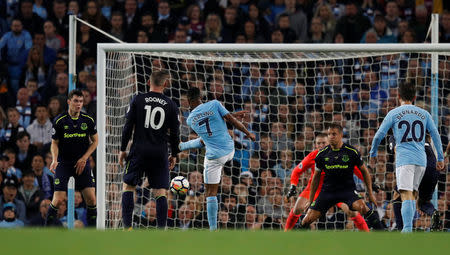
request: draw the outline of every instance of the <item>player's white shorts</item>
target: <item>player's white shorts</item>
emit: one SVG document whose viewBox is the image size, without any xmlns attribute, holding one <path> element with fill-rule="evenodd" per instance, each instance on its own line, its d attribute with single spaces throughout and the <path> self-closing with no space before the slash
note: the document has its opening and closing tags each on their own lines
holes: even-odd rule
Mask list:
<svg viewBox="0 0 450 255">
<path fill-rule="evenodd" d="M 417 191 L 420 183 L 424 175 L 426 167 L 415 165 L 402 165 L 404 166 L 397 167 L 396 170 L 396 179 L 398 191 L 399 190 Z"/>
<path fill-rule="evenodd" d="M 233 159 L 235 151 L 233 150 L 232 152 L 222 157 L 215 159 L 207 159 L 205 156 L 204 163 L 204 172 L 203 170 L 204 182 L 207 184 L 216 184 L 220 183 L 223 166 L 225 165 L 225 163 Z"/>
</svg>

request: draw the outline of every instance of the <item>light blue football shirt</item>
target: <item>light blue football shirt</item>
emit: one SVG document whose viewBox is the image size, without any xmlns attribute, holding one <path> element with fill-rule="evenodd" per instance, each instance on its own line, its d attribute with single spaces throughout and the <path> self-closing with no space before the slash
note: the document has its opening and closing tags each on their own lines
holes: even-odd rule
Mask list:
<svg viewBox="0 0 450 255">
<path fill-rule="evenodd" d="M 209 159 L 216 159 L 229 154 L 234 150 L 234 143 L 228 132 L 224 118 L 222 117 L 230 113 L 218 100 L 214 100 L 199 105 L 190 113 L 187 119 L 187 123 L 201 138 L 205 144 L 206 150 L 206 157 Z"/>
<path fill-rule="evenodd" d="M 388 130 L 392 128 L 396 143 L 396 167 L 407 165 L 416 165 L 426 167 L 427 162 L 424 144 L 425 144 L 426 129 L 429 131 L 437 151 L 439 162 L 444 160 L 441 140 L 437 129 L 430 114 L 425 110 L 413 105 L 403 105 L 390 111 L 383 121 L 373 140 L 370 152 L 370 157 L 375 157 L 377 154 L 377 149 L 381 141 L 385 136 Z"/>
</svg>

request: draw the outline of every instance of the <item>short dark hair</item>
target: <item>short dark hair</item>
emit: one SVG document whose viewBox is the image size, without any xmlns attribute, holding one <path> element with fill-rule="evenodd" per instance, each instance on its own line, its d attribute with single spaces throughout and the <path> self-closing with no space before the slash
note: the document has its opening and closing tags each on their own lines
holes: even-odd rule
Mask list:
<svg viewBox="0 0 450 255">
<path fill-rule="evenodd" d="M 315 138 L 315 139 L 319 138 L 323 137 L 321 138 L 325 138 L 328 136 L 324 133 L 320 133 L 316 135 Z"/>
<path fill-rule="evenodd" d="M 19 140 L 25 137 L 28 137 L 29 139 L 31 138 L 28 132 L 24 131 L 22 131 L 18 133 L 17 136 L 17 140 Z"/>
<path fill-rule="evenodd" d="M 154 71 L 151 75 L 150 80 L 151 84 L 159 87 L 164 85 L 165 80 L 167 79 L 169 75 L 168 71 L 164 70 L 159 70 L 161 71 Z"/>
<path fill-rule="evenodd" d="M 413 101 L 414 98 L 416 94 L 416 89 L 415 85 L 407 82 L 406 82 L 399 84 L 399 95 L 401 99 L 408 101 Z"/>
<path fill-rule="evenodd" d="M 339 130 L 340 133 L 343 133 L 343 129 L 341 125 L 336 123 L 331 123 L 328 125 L 328 129 L 335 129 Z"/>
<path fill-rule="evenodd" d="M 196 87 L 190 87 L 187 93 L 187 95 L 188 101 L 192 101 L 196 100 L 200 98 L 200 89 Z"/>
<path fill-rule="evenodd" d="M 74 96 L 83 97 L 83 94 L 81 90 L 79 89 L 75 89 L 71 91 L 70 92 L 68 96 L 68 99 L 71 100 Z"/>
</svg>

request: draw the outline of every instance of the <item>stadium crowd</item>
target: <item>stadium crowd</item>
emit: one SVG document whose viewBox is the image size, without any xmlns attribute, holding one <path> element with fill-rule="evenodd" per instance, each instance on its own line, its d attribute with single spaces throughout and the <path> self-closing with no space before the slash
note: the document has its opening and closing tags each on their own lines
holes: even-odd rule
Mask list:
<svg viewBox="0 0 450 255">
<path fill-rule="evenodd" d="M 440 14 L 440 42 L 450 42 L 450 5 L 447 1 L 377 0 L 346 1 L 278 0 L 251 1 L 247 0 L 189 0 L 185 1 L 127 0 L 123 1 L 63 0 L 1 0 L 0 5 L 0 47 L 1 55 L 0 78 L 0 182 L 0 221 L 14 222 L 14 226 L 43 226 L 53 191 L 53 175 L 49 169 L 52 159 L 50 152 L 52 121 L 67 108 L 68 78 L 68 14 L 73 14 L 125 42 L 152 43 L 403 43 L 424 42 L 432 11 Z M 183 142 L 193 135 L 184 121 L 190 112 L 185 92 L 189 86 L 200 87 L 205 100 L 218 99 L 229 111 L 248 110 L 242 121 L 259 138 L 254 143 L 239 131 L 229 131 L 235 141 L 236 153 L 233 161 L 226 165 L 220 188 L 219 228 L 238 228 L 253 229 L 270 228 L 281 229 L 294 201 L 284 201 L 292 169 L 312 150 L 315 135 L 325 132 L 326 123 L 337 122 L 344 126 L 345 141 L 357 147 L 363 156 L 367 156 L 370 144 L 377 128 L 388 111 L 397 106 L 397 84 L 406 81 L 415 83 L 419 92 L 416 104 L 428 110 L 431 102 L 430 73 L 431 59 L 425 54 L 394 54 L 381 56 L 353 58 L 330 61 L 279 64 L 215 63 L 209 66 L 192 60 L 169 61 L 163 58 L 150 59 L 148 68 L 167 68 L 172 70 L 172 85 L 166 92 L 180 105 L 181 134 Z M 169 226 L 184 228 L 207 228 L 202 178 L 204 151 L 180 152 L 180 161 L 172 175 L 187 175 L 191 189 L 186 197 L 169 196 Z M 78 23 L 76 55 L 77 87 L 83 89 L 85 112 L 96 118 L 96 43 L 111 41 L 82 23 Z M 371 176 L 380 187 L 376 195 L 378 212 L 387 230 L 396 229 L 391 202 L 395 186 L 393 159 L 384 143 L 379 153 L 377 166 Z M 444 146 L 448 145 L 450 134 L 450 62 L 443 57 L 439 64 L 439 95 L 440 133 Z M 135 224 L 143 226 L 156 226 L 156 206 L 147 189 L 141 188 L 137 197 L 140 205 L 135 208 Z M 450 230 L 450 175 L 447 170 L 439 174 L 438 203 L 445 229 Z M 314 227 L 320 229 L 353 229 L 353 223 L 338 208 L 332 208 Z M 111 183 L 108 187 L 108 218 L 120 219 L 119 184 Z M 78 226 L 86 225 L 86 209 L 81 194 L 76 192 L 75 201 Z M 417 213 L 416 229 L 427 230 L 430 218 Z M 59 208 L 58 215 L 62 225 L 66 222 L 65 208 Z M 301 176 L 300 186 L 305 188 L 309 175 Z M 363 185 L 355 179 L 360 193 L 364 195 Z M 89 161 L 95 171 L 95 158 Z"/>
</svg>

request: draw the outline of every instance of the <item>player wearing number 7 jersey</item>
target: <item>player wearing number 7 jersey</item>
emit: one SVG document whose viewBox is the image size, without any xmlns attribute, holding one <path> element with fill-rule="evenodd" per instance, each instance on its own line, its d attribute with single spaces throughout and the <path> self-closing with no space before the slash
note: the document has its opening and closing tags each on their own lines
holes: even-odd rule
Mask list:
<svg viewBox="0 0 450 255">
<path fill-rule="evenodd" d="M 401 210 L 402 214 L 403 226 L 402 232 L 412 232 L 413 220 L 416 209 L 416 204 L 415 200 L 420 182 L 424 174 L 427 163 L 426 155 L 424 147 L 426 130 L 430 132 L 433 141 L 437 151 L 438 156 L 437 169 L 442 170 L 444 166 L 444 161 L 442 145 L 439 134 L 430 114 L 426 111 L 411 104 L 415 98 L 416 89 L 414 84 L 402 83 L 399 87 L 399 98 L 401 105 L 388 113 L 382 123 L 373 140 L 370 152 L 370 163 L 373 168 L 378 146 L 387 133 L 389 129 L 393 128 L 393 134 L 397 142 L 396 147 L 396 174 L 397 186 L 402 198 L 402 206 Z"/>
<path fill-rule="evenodd" d="M 192 110 L 187 119 L 187 123 L 200 137 L 196 139 L 180 144 L 180 150 L 186 150 L 196 148 L 206 147 L 206 153 L 204 163 L 204 170 L 203 174 L 206 188 L 207 213 L 210 230 L 217 230 L 217 212 L 218 208 L 217 193 L 218 187 L 220 182 L 222 169 L 225 163 L 233 158 L 234 154 L 234 143 L 228 132 L 227 126 L 225 120 L 241 131 L 245 133 L 251 140 L 255 141 L 255 135 L 249 132 L 242 123 L 240 123 L 219 101 L 214 100 L 204 103 L 201 102 L 200 89 L 193 87 L 188 90 L 187 97 Z"/>
<path fill-rule="evenodd" d="M 156 204 L 157 224 L 158 228 L 165 228 L 167 219 L 168 208 L 166 194 L 169 187 L 169 170 L 174 167 L 179 149 L 179 132 L 178 109 L 175 103 L 169 98 L 162 94 L 169 77 L 169 73 L 165 71 L 154 71 L 151 76 L 150 81 L 150 92 L 133 97 L 126 115 L 126 121 L 123 129 L 119 159 L 119 164 L 125 167 L 123 178 L 122 209 L 122 214 L 123 224 L 126 229 L 132 228 L 132 216 L 134 205 L 134 201 L 133 197 L 136 186 L 140 183 L 144 174 L 148 179 L 149 185 L 156 199 Z M 129 156 L 126 152 L 127 146 L 132 134 L 133 134 L 133 142 L 131 146 Z M 171 157 L 168 156 L 168 142 L 170 142 L 171 148 Z"/>
</svg>

